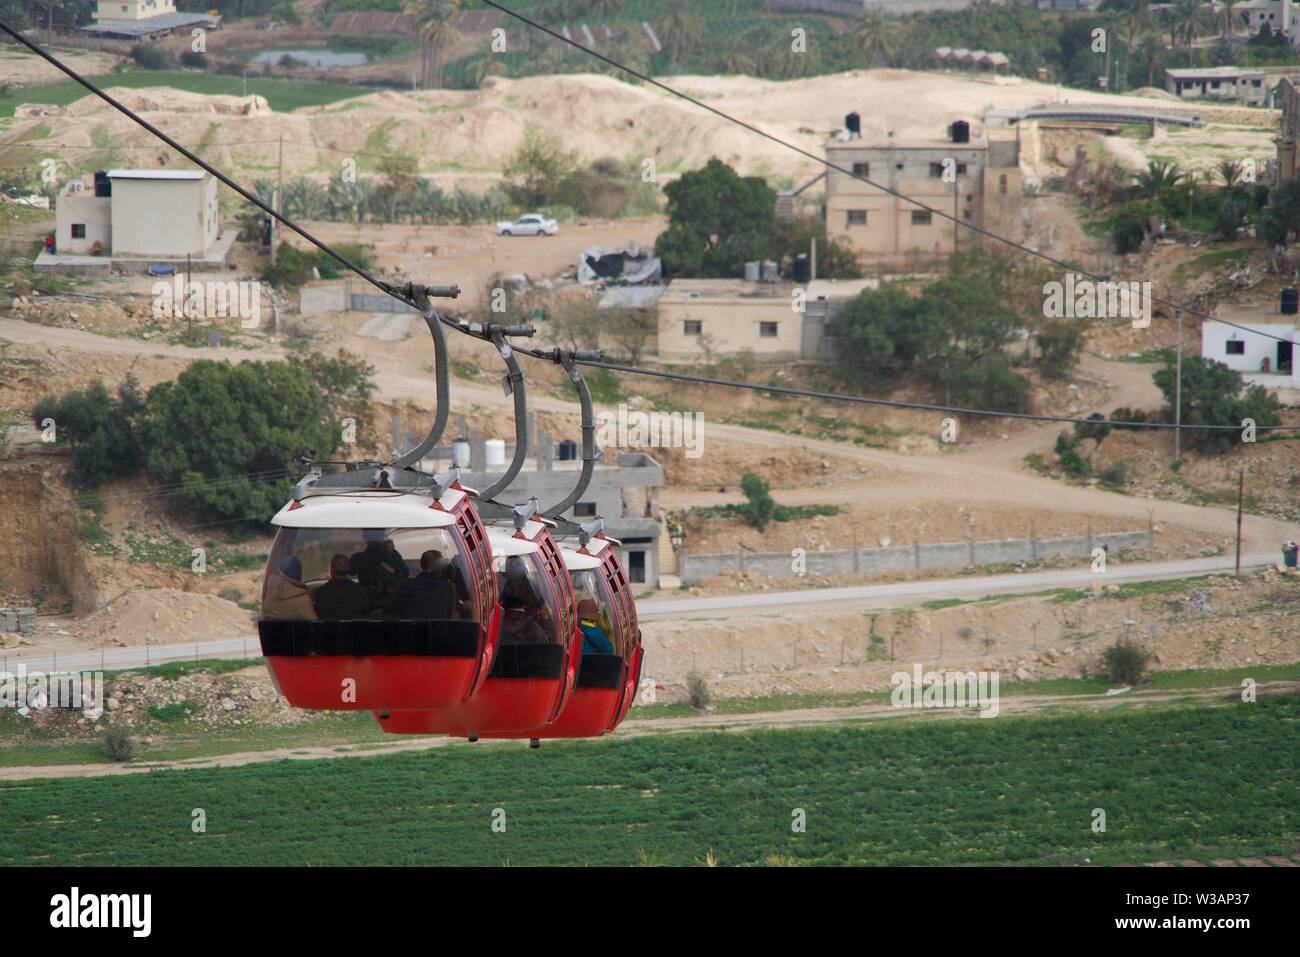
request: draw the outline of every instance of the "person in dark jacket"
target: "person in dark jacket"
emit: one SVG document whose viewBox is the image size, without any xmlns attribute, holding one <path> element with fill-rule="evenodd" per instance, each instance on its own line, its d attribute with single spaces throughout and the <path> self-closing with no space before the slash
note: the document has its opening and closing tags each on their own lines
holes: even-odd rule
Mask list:
<svg viewBox="0 0 1300 957">
<path fill-rule="evenodd" d="M 365 529 L 363 533 L 367 544 L 364 550 L 351 556 L 350 570 L 362 587 L 368 590 L 372 607 L 384 609 L 390 606 L 400 584 L 410 576 L 406 562 L 390 540 L 386 539 L 384 529 Z"/>
<path fill-rule="evenodd" d="M 312 593 L 312 601 L 318 616 L 322 619 L 342 620 L 368 617 L 371 607 L 371 602 L 366 589 L 349 578 L 350 562 L 349 557 L 338 553 L 331 560 L 329 569 L 330 580 L 316 588 Z"/>
<path fill-rule="evenodd" d="M 420 562 L 421 572 L 416 577 L 406 580 L 399 585 L 390 610 L 391 617 L 401 619 L 447 619 L 453 617 L 454 588 L 451 582 L 442 575 L 443 558 L 440 551 L 428 550 L 421 555 Z"/>
</svg>

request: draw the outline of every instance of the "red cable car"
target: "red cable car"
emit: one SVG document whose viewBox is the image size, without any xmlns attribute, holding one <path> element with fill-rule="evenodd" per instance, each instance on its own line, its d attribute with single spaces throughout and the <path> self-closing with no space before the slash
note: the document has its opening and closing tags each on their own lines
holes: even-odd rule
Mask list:
<svg viewBox="0 0 1300 957">
<path fill-rule="evenodd" d="M 471 697 L 484 680 L 495 645 L 498 624 L 496 586 L 487 534 L 473 504 L 471 491 L 459 486 L 456 471 L 423 487 L 419 473 L 386 468 L 369 472 L 369 488 L 360 487 L 364 469 L 303 480 L 290 503 L 271 520 L 280 528 L 269 557 L 258 626 L 262 649 L 277 688 L 294 707 L 321 710 L 358 710 L 443 707 Z M 421 591 L 425 578 L 445 584 Z"/>
<path fill-rule="evenodd" d="M 550 533 L 551 522 L 531 516 L 529 508 L 512 536 L 497 528 L 489 531 L 500 611 L 495 656 L 484 681 L 473 696 L 442 708 L 406 710 L 391 705 L 376 709 L 376 719 L 387 732 L 409 734 L 447 734 L 475 739 L 481 736 L 540 737 L 534 730 L 547 726 L 560 715 L 574 689 L 579 667 L 580 639 L 573 588 L 562 555 Z"/>
<path fill-rule="evenodd" d="M 558 718 L 548 724 L 525 732 L 489 733 L 485 737 L 541 739 L 595 737 L 612 732 L 622 722 L 636 695 L 640 676 L 642 649 L 635 607 L 628 580 L 616 554 L 619 542 L 599 532 L 578 548 L 562 547 L 561 552 L 572 580 L 579 611 L 580 638 L 593 631 L 596 642 L 608 642 L 608 653 L 591 642 L 583 643 L 575 689 Z"/>
</svg>

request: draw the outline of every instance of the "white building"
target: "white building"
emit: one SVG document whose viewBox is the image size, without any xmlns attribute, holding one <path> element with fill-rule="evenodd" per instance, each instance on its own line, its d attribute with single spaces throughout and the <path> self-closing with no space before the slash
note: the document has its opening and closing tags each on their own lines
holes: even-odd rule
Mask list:
<svg viewBox="0 0 1300 957">
<path fill-rule="evenodd" d="M 1281 32 L 1287 36 L 1293 46 L 1300 45 L 1300 30 L 1293 29 L 1300 23 L 1300 7 L 1291 0 L 1249 0 L 1234 7 L 1234 14 L 1238 22 L 1245 22 L 1246 30 L 1252 35 L 1257 34 L 1266 29 L 1274 33 Z M 1216 3 L 1216 12 L 1220 9 Z"/>
<path fill-rule="evenodd" d="M 177 13 L 174 0 L 99 0 L 94 15 L 95 21 L 116 20 L 132 20 L 136 21 L 169 14 Z"/>
<path fill-rule="evenodd" d="M 187 256 L 200 261 L 223 259 L 233 236 L 221 237 L 216 180 L 203 171 L 177 170 L 113 170 L 96 174 L 94 183 L 78 181 L 68 184 L 56 201 L 55 248 L 51 258 L 64 260 L 85 257 L 147 260 L 153 262 L 184 262 Z M 62 263 L 37 261 L 38 266 Z M 50 258 L 51 254 L 43 251 L 42 257 Z"/>
<path fill-rule="evenodd" d="M 1269 104 L 1272 90 L 1282 77 L 1276 75 L 1268 75 L 1264 68 L 1223 66 L 1206 68 L 1171 68 L 1166 70 L 1168 91 L 1182 98 L 1189 99 L 1199 98 L 1228 100 L 1256 105 Z"/>
<path fill-rule="evenodd" d="M 1273 389 L 1300 389 L 1300 380 L 1294 360 L 1295 344 L 1300 338 L 1296 314 L 1282 314 L 1277 307 L 1266 305 L 1224 305 L 1215 314 L 1228 321 L 1206 320 L 1202 326 L 1202 356 L 1225 364 L 1239 372 L 1247 384 L 1258 384 Z"/>
</svg>

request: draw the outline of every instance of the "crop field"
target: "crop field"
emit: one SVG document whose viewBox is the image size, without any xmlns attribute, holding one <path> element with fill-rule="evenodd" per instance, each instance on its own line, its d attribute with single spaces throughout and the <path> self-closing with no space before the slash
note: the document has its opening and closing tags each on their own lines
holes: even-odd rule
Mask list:
<svg viewBox="0 0 1300 957">
<path fill-rule="evenodd" d="M 115 865 L 476 865 L 787 864 L 1098 864 L 1294 853 L 1300 842 L 1300 700 L 1292 697 L 1214 707 L 1047 717 L 960 718 L 747 733 L 684 733 L 542 747 L 464 746 L 383 757 L 257 764 L 233 768 L 154 772 L 99 778 L 24 781 L 0 785 L 0 863 Z M 1096 808 L 1106 811 L 1106 831 L 1092 830 Z M 202 809 L 207 831 L 193 832 L 195 809 Z M 792 831 L 798 808 L 806 814 L 806 831 Z"/>
</svg>

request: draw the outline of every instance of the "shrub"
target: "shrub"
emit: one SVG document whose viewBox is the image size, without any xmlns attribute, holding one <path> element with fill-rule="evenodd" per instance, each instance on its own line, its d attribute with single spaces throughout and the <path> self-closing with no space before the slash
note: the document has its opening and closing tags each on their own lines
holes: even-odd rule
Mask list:
<svg viewBox="0 0 1300 957">
<path fill-rule="evenodd" d="M 703 710 L 711 704 L 711 692 L 705 680 L 699 673 L 693 671 L 688 674 L 686 682 L 689 705 L 698 710 Z"/>
<path fill-rule="evenodd" d="M 97 487 L 105 482 L 138 470 L 143 461 L 143 453 L 136 436 L 136 423 L 144 408 L 144 402 L 137 389 L 136 381 L 129 376 L 119 385 L 116 397 L 112 396 L 101 381 L 95 380 L 85 391 L 71 391 L 58 398 L 47 396 L 39 401 L 32 410 L 32 418 L 38 429 L 48 419 L 53 419 L 56 441 L 73 447 L 72 481 L 81 487 Z"/>
<path fill-rule="evenodd" d="M 1128 480 L 1126 463 L 1120 459 L 1105 468 L 1098 476 L 1101 483 L 1119 488 L 1127 485 Z"/>
<path fill-rule="evenodd" d="M 1076 322 L 1056 320 L 1047 324 L 1037 337 L 1039 354 L 1034 360 L 1034 365 L 1044 377 L 1058 380 L 1066 377 L 1077 362 L 1083 343 L 1083 330 Z"/>
<path fill-rule="evenodd" d="M 124 728 L 113 727 L 106 732 L 104 742 L 106 753 L 111 760 L 119 762 L 130 761 L 134 755 L 134 744 L 133 740 Z"/>
<path fill-rule="evenodd" d="M 746 505 L 740 507 L 740 512 L 747 522 L 761 533 L 775 517 L 776 505 L 769 492 L 769 486 L 767 482 L 753 473 L 747 473 L 742 477 L 741 488 L 748 501 Z"/>
<path fill-rule="evenodd" d="M 1105 649 L 1102 656 L 1103 676 L 1112 683 L 1124 685 L 1135 685 L 1141 683 L 1145 678 L 1147 668 L 1151 660 L 1151 655 L 1132 639 L 1125 637 Z"/>
<path fill-rule="evenodd" d="M 1062 432 L 1058 437 L 1055 448 L 1058 462 L 1063 472 L 1069 477 L 1079 479 L 1086 478 L 1091 475 L 1091 466 L 1088 460 L 1078 453 L 1077 447 L 1080 440 L 1066 432 Z"/>
<path fill-rule="evenodd" d="M 1029 382 L 1024 376 L 1014 371 L 1003 360 L 989 359 L 957 372 L 951 379 L 950 386 L 952 396 L 958 403 L 1014 412 L 1026 412 L 1029 405 Z"/>
<path fill-rule="evenodd" d="M 180 57 L 180 62 L 182 66 L 190 68 L 201 69 L 206 69 L 208 66 L 208 60 L 205 53 L 201 52 L 187 50 L 182 53 Z"/>
<path fill-rule="evenodd" d="M 130 51 L 131 58 L 140 68 L 148 70 L 165 70 L 170 64 L 170 58 L 165 51 L 155 46 L 144 44 L 136 44 Z"/>
</svg>

